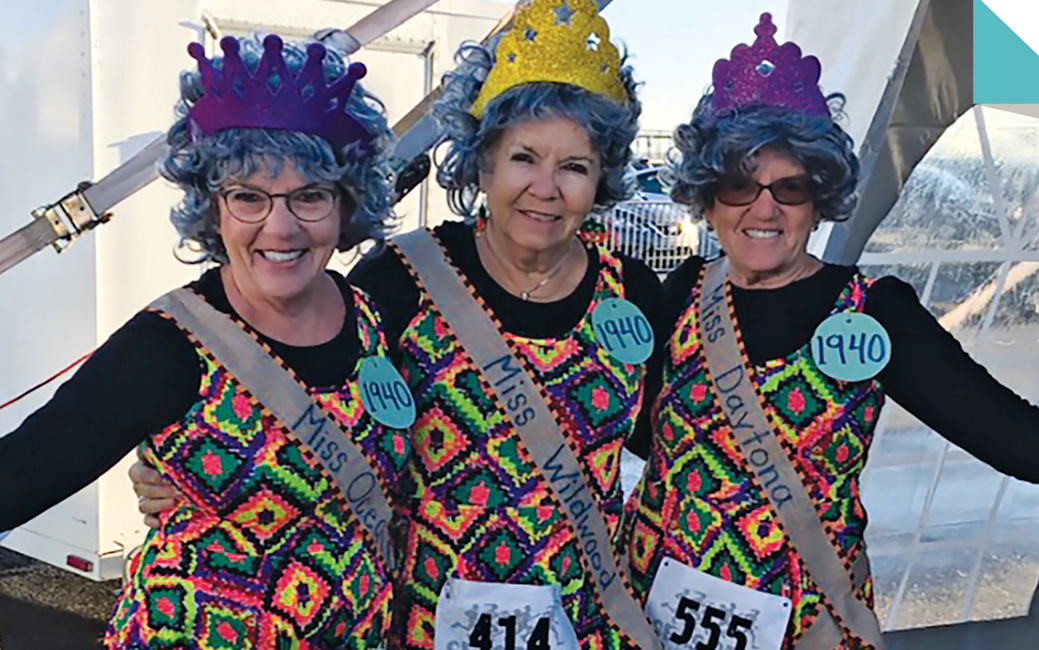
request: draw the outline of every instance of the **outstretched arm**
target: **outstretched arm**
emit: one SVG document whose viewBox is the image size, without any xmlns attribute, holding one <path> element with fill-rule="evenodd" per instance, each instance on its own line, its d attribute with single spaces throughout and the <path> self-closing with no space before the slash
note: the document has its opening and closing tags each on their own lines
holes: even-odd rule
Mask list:
<svg viewBox="0 0 1039 650">
<path fill-rule="evenodd" d="M 1000 383 L 966 353 L 959 344 L 920 303 L 912 286 L 893 278 L 884 278 L 871 287 L 865 311 L 876 318 L 887 329 L 892 341 L 892 360 L 878 378 L 888 394 L 907 410 L 941 435 L 1003 473 L 1030 482 L 1039 483 L 1039 407 L 1031 404 Z"/>
<path fill-rule="evenodd" d="M 175 325 L 154 314 L 140 314 L 118 331 L 58 390 L 50 401 L 26 419 L 17 429 L 0 439 L 0 531 L 18 527 L 93 482 L 151 434 L 178 420 L 196 402 L 201 371 L 193 346 Z"/>
</svg>

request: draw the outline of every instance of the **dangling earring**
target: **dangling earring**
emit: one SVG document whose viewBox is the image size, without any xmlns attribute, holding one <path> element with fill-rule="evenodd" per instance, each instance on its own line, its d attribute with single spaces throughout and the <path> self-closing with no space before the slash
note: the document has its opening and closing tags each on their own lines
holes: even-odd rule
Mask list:
<svg viewBox="0 0 1039 650">
<path fill-rule="evenodd" d="M 580 241 L 587 246 L 600 246 L 605 245 L 607 232 L 605 225 L 596 219 L 586 217 L 582 222 L 577 232 L 577 236 Z"/>
<path fill-rule="evenodd" d="M 479 205 L 473 227 L 474 229 L 474 237 L 478 239 L 483 236 L 487 226 L 488 216 L 486 205 Z"/>
</svg>

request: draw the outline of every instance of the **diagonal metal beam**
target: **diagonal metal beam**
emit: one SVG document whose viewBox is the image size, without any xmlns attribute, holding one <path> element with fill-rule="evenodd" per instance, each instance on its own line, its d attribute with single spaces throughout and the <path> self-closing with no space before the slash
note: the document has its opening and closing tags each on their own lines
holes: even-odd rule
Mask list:
<svg viewBox="0 0 1039 650">
<path fill-rule="evenodd" d="M 81 187 L 54 203 L 33 212 L 35 222 L 0 240 L 0 275 L 48 245 L 52 245 L 60 251 L 71 243 L 75 238 L 107 221 L 110 209 L 158 178 L 157 165 L 167 154 L 168 148 L 164 138 L 159 138 L 95 184 Z M 377 8 L 346 31 L 326 30 L 325 36 L 336 39 L 341 47 L 352 53 L 379 38 L 438 1 L 434 0 L 391 0 Z"/>
<path fill-rule="evenodd" d="M 823 256 L 828 261 L 844 264 L 855 264 L 873 232 L 895 204 L 904 183 L 913 169 L 947 128 L 973 105 L 972 17 L 970 0 L 921 0 L 893 72 L 873 121 L 861 147 L 862 177 L 859 187 L 860 203 L 851 220 L 832 225 Z"/>
<path fill-rule="evenodd" d="M 33 213 L 36 221 L 0 241 L 0 274 L 51 244 L 60 251 L 80 235 L 107 221 L 110 209 L 158 178 L 156 166 L 167 154 L 168 147 L 163 138 L 154 141 L 128 161 L 96 183 L 71 193 L 62 199 Z M 442 86 L 438 86 L 392 128 L 399 138 L 394 153 L 398 169 L 407 171 L 422 167 L 419 160 L 439 142 L 443 133 L 430 114 L 431 108 L 442 92 Z M 439 0 L 390 0 L 346 31 L 326 30 L 317 34 L 320 38 L 335 40 L 338 46 L 352 53 L 382 36 Z M 512 6 L 485 39 L 485 43 L 499 33 L 511 27 L 516 8 Z M 613 0 L 596 0 L 600 11 L 610 5 Z"/>
</svg>

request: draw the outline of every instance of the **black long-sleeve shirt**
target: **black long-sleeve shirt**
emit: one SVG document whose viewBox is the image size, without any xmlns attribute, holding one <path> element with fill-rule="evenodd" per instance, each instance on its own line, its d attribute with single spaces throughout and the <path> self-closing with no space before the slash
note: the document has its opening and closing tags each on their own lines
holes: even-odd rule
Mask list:
<svg viewBox="0 0 1039 650">
<path fill-rule="evenodd" d="M 150 435 L 179 420 L 199 398 L 202 364 L 193 346 L 176 325 L 157 314 L 141 312 L 113 334 L 55 394 L 50 401 L 26 419 L 16 430 L 0 439 L 0 532 L 20 525 L 90 484 Z M 306 385 L 314 387 L 337 387 L 343 385 L 357 358 L 359 343 L 351 291 L 343 276 L 331 272 L 347 303 L 345 323 L 336 337 L 321 345 L 298 347 L 260 336 L 297 374 Z M 234 315 L 217 270 L 212 270 L 190 286 L 218 310 Z"/>
<path fill-rule="evenodd" d="M 174 324 L 152 314 L 139 314 L 114 334 L 47 403 L 12 433 L 0 439 L 0 531 L 16 527 L 88 485 L 149 435 L 179 420 L 197 399 L 202 367 L 192 346 Z M 1002 472 L 1039 483 L 1039 410 L 1003 387 L 970 358 L 919 303 L 911 287 L 895 279 L 885 277 L 870 289 L 865 310 L 886 326 L 897 352 L 879 378 L 889 395 L 938 432 Z M 829 265 L 811 277 L 776 290 L 734 290 L 733 297 L 748 354 L 753 362 L 784 356 L 804 345 L 830 309 L 853 269 Z M 522 301 L 498 286 L 480 265 L 472 236 L 464 226 L 449 223 L 436 230 L 454 263 L 466 274 L 509 332 L 544 339 L 571 330 L 588 307 L 598 269 L 596 261 L 572 295 L 552 304 Z M 349 278 L 372 295 L 380 309 L 391 346 L 418 310 L 419 290 L 399 259 L 389 251 L 361 262 Z M 640 262 L 624 258 L 625 293 L 653 321 L 661 345 L 679 317 L 703 261 L 694 257 L 669 276 L 662 293 L 654 274 Z M 352 310 L 347 310 L 348 319 L 337 338 L 319 346 L 297 347 L 266 340 L 309 387 L 341 386 L 354 362 L 358 348 Z M 208 273 L 194 286 L 214 307 L 233 314 L 217 273 Z M 645 412 L 658 389 L 662 356 L 658 353 L 650 362 Z M 649 444 L 649 428 L 642 424 L 628 446 L 644 456 Z M 343 277 L 333 274 L 346 297 L 348 289 Z"/>
<path fill-rule="evenodd" d="M 984 367 L 974 362 L 952 335 L 922 306 L 912 286 L 891 276 L 878 279 L 867 292 L 865 312 L 883 325 L 892 340 L 892 360 L 876 377 L 888 396 L 941 435 L 1003 473 L 1031 482 L 1039 482 L 1039 407 L 1032 405 L 995 380 Z M 855 267 L 828 264 L 811 276 L 776 289 L 732 289 L 732 300 L 750 362 L 755 365 L 791 354 L 809 342 L 819 324 L 828 316 L 838 296 L 855 271 Z M 694 256 L 670 274 L 663 286 L 668 311 L 663 318 L 672 332 L 684 310 L 705 260 Z M 650 361 L 651 393 L 659 392 L 663 359 L 660 354 Z M 644 456 L 648 450 L 648 418 L 642 420 L 635 451 Z"/>
<path fill-rule="evenodd" d="M 506 331 L 521 336 L 533 338 L 557 338 L 571 331 L 585 314 L 593 296 L 600 269 L 599 259 L 593 254 L 588 256 L 589 263 L 584 276 L 578 286 L 569 296 L 554 302 L 525 301 L 511 294 L 490 276 L 480 260 L 471 228 L 459 222 L 447 222 L 435 228 L 434 233 L 445 249 L 450 260 L 472 283 L 480 296 L 492 309 Z M 403 262 L 392 251 L 388 251 L 361 261 L 348 275 L 349 282 L 370 294 L 380 309 L 388 340 L 397 341 L 403 331 L 419 311 L 420 291 Z M 662 325 L 664 314 L 661 284 L 654 272 L 641 261 L 621 255 L 625 297 L 639 307 L 657 330 Z"/>
<path fill-rule="evenodd" d="M 0 439 L 0 531 L 16 527 L 75 493 L 100 476 L 148 436 L 179 420 L 197 400 L 201 373 L 198 356 L 184 334 L 167 319 L 142 312 L 121 328 L 58 390 L 53 398 L 10 434 Z M 600 265 L 594 260 L 578 288 L 568 297 L 554 303 L 533 303 L 514 297 L 494 282 L 480 264 L 470 228 L 451 222 L 437 229 L 454 263 L 463 270 L 509 331 L 534 337 L 548 337 L 570 330 L 585 312 L 593 294 Z M 356 285 L 370 293 L 379 308 L 391 347 L 418 310 L 419 290 L 402 263 L 390 250 L 361 262 L 350 277 Z M 309 387 L 341 386 L 356 359 L 359 344 L 352 309 L 347 309 L 347 320 L 337 338 L 318 346 L 298 347 L 264 339 Z M 624 259 L 626 294 L 657 324 L 662 305 L 660 280 L 642 262 Z M 218 273 L 210 272 L 192 286 L 220 311 L 233 314 Z M 343 277 L 332 273 L 349 304 L 349 286 Z M 47 448 L 61 453 L 41 453 Z"/>
<path fill-rule="evenodd" d="M 531 338 L 559 338 L 572 330 L 586 313 L 600 272 L 600 263 L 596 255 L 590 254 L 585 276 L 570 295 L 558 301 L 542 303 L 521 300 L 502 287 L 487 273 L 480 260 L 471 228 L 457 222 L 447 222 L 433 230 L 452 263 L 467 277 L 483 300 L 489 305 L 508 333 Z M 389 250 L 359 263 L 348 276 L 351 283 L 367 291 L 379 306 L 383 317 L 383 324 L 389 340 L 396 341 L 419 311 L 420 291 L 403 262 Z M 641 309 L 655 330 L 656 356 L 661 355 L 668 333 L 667 311 L 660 282 L 655 273 L 643 262 L 620 254 L 625 297 Z M 648 429 L 642 424 L 627 444 L 631 450 L 644 455 L 648 445 Z M 648 408 L 655 394 L 645 393 L 644 410 Z"/>
</svg>

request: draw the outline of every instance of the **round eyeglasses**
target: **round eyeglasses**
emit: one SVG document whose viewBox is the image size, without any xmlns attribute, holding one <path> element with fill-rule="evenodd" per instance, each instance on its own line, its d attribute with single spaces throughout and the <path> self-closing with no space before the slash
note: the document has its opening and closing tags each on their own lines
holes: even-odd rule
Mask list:
<svg viewBox="0 0 1039 650">
<path fill-rule="evenodd" d="M 335 211 L 339 197 L 338 192 L 329 188 L 317 186 L 307 186 L 285 193 L 272 194 L 260 189 L 247 187 L 238 187 L 222 191 L 218 194 L 224 199 L 227 209 L 231 216 L 245 223 L 258 223 L 264 221 L 272 211 L 275 198 L 284 198 L 288 209 L 298 220 L 306 222 L 315 222 L 325 219 Z"/>
<path fill-rule="evenodd" d="M 716 183 L 715 198 L 722 204 L 737 207 L 746 206 L 754 203 L 763 191 L 767 189 L 778 204 L 790 206 L 802 205 L 813 201 L 815 192 L 815 184 L 808 175 L 792 176 L 778 179 L 767 185 L 761 184 L 748 176 L 724 176 Z"/>
</svg>

